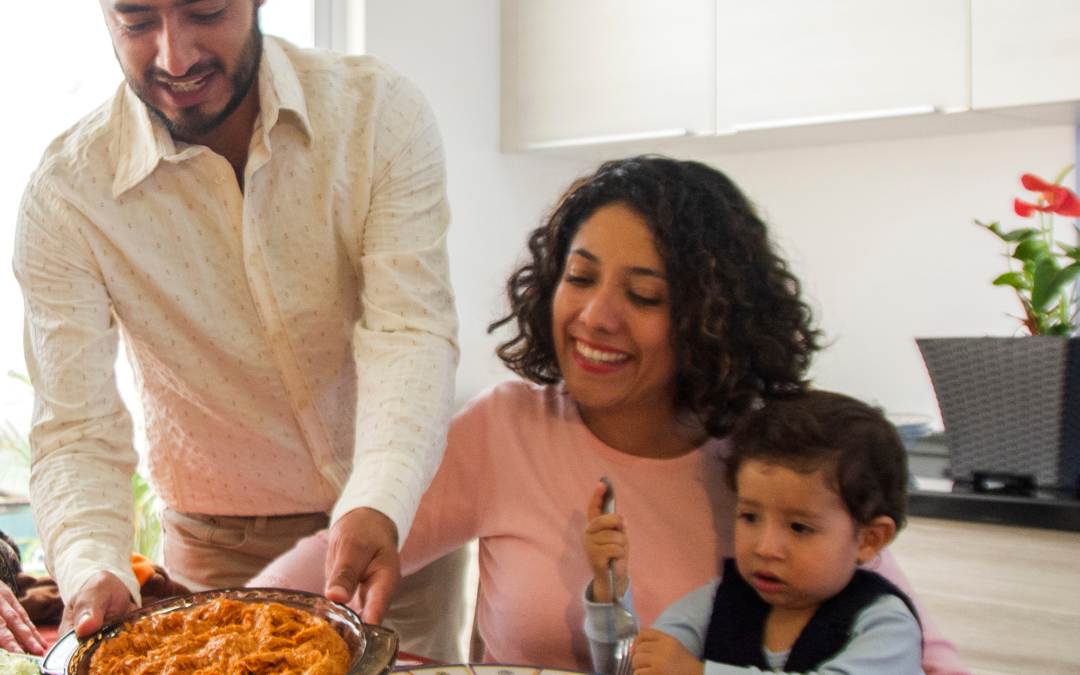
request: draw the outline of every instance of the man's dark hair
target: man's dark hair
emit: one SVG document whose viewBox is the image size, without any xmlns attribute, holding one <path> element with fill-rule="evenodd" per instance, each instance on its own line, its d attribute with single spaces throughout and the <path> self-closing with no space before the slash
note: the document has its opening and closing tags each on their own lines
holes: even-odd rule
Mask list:
<svg viewBox="0 0 1080 675">
<path fill-rule="evenodd" d="M 508 280 L 509 314 L 489 325 L 489 333 L 513 321 L 518 333 L 498 347 L 497 353 L 509 369 L 531 381 L 550 384 L 562 380 L 553 339 L 552 301 L 564 269 L 570 244 L 583 222 L 604 206 L 617 203 L 633 209 L 647 221 L 666 272 L 671 300 L 671 342 L 678 366 L 675 409 L 698 416 L 711 436 L 727 436 L 736 417 L 759 397 L 802 391 L 805 386 L 804 374 L 818 345 L 811 312 L 801 298 L 799 282 L 774 250 L 764 224 L 740 189 L 722 173 L 702 163 L 651 156 L 643 156 L 604 163 L 595 173 L 572 184 L 545 223 L 530 234 L 527 245 L 531 257 Z"/>
<path fill-rule="evenodd" d="M 826 481 L 841 498 L 856 522 L 866 525 L 881 514 L 892 518 L 899 530 L 905 520 L 908 473 L 907 455 L 898 432 L 879 409 L 847 396 L 832 392 L 811 390 L 801 394 L 766 401 L 762 407 L 749 413 L 740 420 L 732 437 L 732 453 L 728 460 L 728 482 L 736 490 L 738 470 L 750 460 L 783 466 L 801 473 L 812 473 L 822 468 L 826 469 Z"/>
</svg>

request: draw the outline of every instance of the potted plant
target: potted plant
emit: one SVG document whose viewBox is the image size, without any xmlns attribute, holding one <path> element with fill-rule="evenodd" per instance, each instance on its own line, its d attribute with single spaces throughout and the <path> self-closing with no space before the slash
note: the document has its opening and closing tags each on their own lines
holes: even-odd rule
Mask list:
<svg viewBox="0 0 1080 675">
<path fill-rule="evenodd" d="M 1061 184 L 1073 167 L 1068 167 L 1051 183 L 1027 173 L 1022 178 L 1023 187 L 1037 194 L 1033 203 L 1016 198 L 1013 211 L 1022 218 L 1037 218 L 1037 225 L 1005 230 L 999 222 L 974 222 L 1003 240 L 1010 269 L 993 280 L 994 285 L 1013 288 L 1022 306 L 1021 328 L 1027 335 L 1009 338 L 942 338 L 917 340 L 938 400 L 950 453 L 949 470 L 954 479 L 971 480 L 981 473 L 1010 476 L 1044 487 L 1080 489 L 1080 338 L 1071 337 L 1077 333 L 1077 279 L 1080 274 L 1080 249 L 1075 242 L 1080 230 L 1074 222 L 1069 229 L 1075 243 L 1059 241 L 1055 228 L 1055 216 L 1080 217 L 1080 198 Z"/>
</svg>

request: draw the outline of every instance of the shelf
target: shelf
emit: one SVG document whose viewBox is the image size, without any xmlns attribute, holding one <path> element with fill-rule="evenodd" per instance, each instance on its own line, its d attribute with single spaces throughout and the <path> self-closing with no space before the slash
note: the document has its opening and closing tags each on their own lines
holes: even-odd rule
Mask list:
<svg viewBox="0 0 1080 675">
<path fill-rule="evenodd" d="M 1019 497 L 976 494 L 954 485 L 953 492 L 919 491 L 908 492 L 908 516 L 1006 525 L 1080 532 L 1080 500 L 1056 496 Z"/>
<path fill-rule="evenodd" d="M 909 468 L 919 487 L 908 492 L 908 516 L 1080 532 L 1080 500 L 1073 494 L 1058 490 L 1040 488 L 1035 496 L 1025 497 L 974 492 L 970 484 L 952 481 L 947 478 L 948 462 L 948 451 L 942 434 L 935 434 L 919 440 L 909 458 Z"/>
</svg>

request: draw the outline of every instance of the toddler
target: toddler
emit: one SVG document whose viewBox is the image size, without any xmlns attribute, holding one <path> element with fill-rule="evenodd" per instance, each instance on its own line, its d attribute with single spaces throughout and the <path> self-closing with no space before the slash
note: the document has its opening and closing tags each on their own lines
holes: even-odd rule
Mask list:
<svg viewBox="0 0 1080 675">
<path fill-rule="evenodd" d="M 722 575 L 676 602 L 636 638 L 632 652 L 635 675 L 743 675 L 765 671 L 855 675 L 876 673 L 892 675 L 921 674 L 921 629 L 914 606 L 904 593 L 879 574 L 861 567 L 875 559 L 904 523 L 907 461 L 901 438 L 879 410 L 844 395 L 822 391 L 809 392 L 771 401 L 745 416 L 734 431 L 726 478 L 736 494 L 735 558 L 725 560 Z M 604 487 L 600 484 L 591 499 L 583 544 L 595 578 L 585 590 L 586 626 L 596 671 L 613 673 L 612 645 L 615 641 L 607 567 L 609 559 L 616 561 L 616 586 L 622 602 L 632 612 L 626 526 L 620 515 L 600 513 Z"/>
</svg>

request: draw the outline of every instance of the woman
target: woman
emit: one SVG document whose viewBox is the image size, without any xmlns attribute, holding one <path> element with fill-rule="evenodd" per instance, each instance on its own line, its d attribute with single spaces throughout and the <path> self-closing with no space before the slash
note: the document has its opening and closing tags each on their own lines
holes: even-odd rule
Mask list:
<svg viewBox="0 0 1080 675">
<path fill-rule="evenodd" d="M 501 383 L 471 402 L 452 422 L 445 458 L 421 505 L 401 555 L 405 574 L 478 536 L 481 590 L 477 606 L 478 627 L 486 645 L 485 661 L 590 670 L 589 646 L 582 630 L 581 593 L 592 575 L 581 545 L 586 506 L 600 476 L 612 478 L 634 547 L 635 604 L 644 625 L 650 625 L 665 607 L 718 574 L 721 559 L 732 554 L 733 500 L 723 478 L 724 440 L 736 418 L 761 398 L 800 390 L 818 338 L 797 281 L 771 247 L 765 227 L 739 189 L 721 173 L 702 164 L 651 156 L 610 162 L 571 187 L 545 225 L 529 236 L 530 259 L 509 280 L 510 313 L 491 327 L 513 324 L 518 332 L 497 350 L 502 361 L 526 380 Z M 261 574 L 253 583 L 321 590 L 325 536 L 315 535 Z M 965 672 L 953 648 L 924 617 L 927 630 L 924 664 L 928 673 Z M 891 559 L 886 555 L 879 570 L 905 584 Z"/>
</svg>

